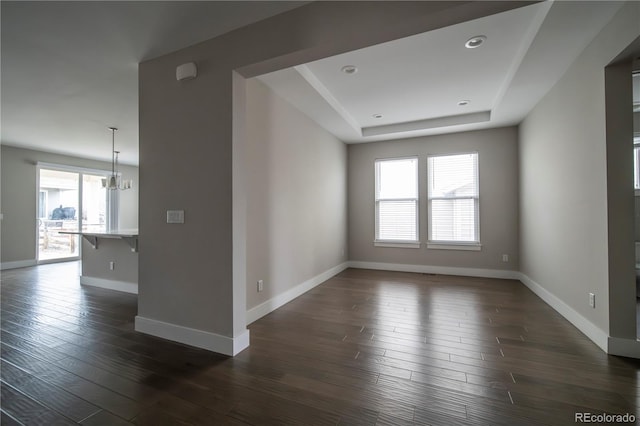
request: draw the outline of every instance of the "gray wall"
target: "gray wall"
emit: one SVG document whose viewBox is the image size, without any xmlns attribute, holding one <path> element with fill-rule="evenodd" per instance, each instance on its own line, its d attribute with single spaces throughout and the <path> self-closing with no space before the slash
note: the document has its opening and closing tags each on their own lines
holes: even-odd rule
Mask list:
<svg viewBox="0 0 640 426">
<path fill-rule="evenodd" d="M 632 2 L 624 6 L 572 65 L 563 77 L 529 114 L 520 126 L 520 264 L 522 272 L 607 334 L 609 330 L 609 315 L 618 315 L 609 311 L 609 291 L 615 291 L 615 286 L 632 288 L 633 282 L 610 285 L 609 279 L 607 205 L 607 177 L 604 67 L 638 35 L 638 3 Z M 596 309 L 588 305 L 588 292 L 596 293 Z"/>
<path fill-rule="evenodd" d="M 132 252 L 130 246 L 124 241 L 120 239 L 112 239 L 102 238 L 98 240 L 98 248 L 94 249 L 85 239 L 82 239 L 82 275 L 86 277 L 117 281 L 135 284 L 138 282 L 138 252 Z M 115 266 L 113 270 L 110 269 L 109 262 L 114 262 Z"/>
<path fill-rule="evenodd" d="M 349 205 L 349 260 L 358 261 L 469 268 L 508 270 L 518 270 L 518 206 L 517 129 L 513 127 L 373 143 L 348 145 Z M 480 236 L 482 247 L 481 251 L 441 250 L 426 248 L 428 223 L 427 216 L 427 186 L 426 171 L 427 155 L 465 152 L 478 151 L 480 187 Z M 375 213 L 374 190 L 374 159 L 417 155 L 419 159 L 419 228 L 421 249 L 374 247 Z M 502 254 L 509 254 L 509 263 L 502 262 Z"/>
<path fill-rule="evenodd" d="M 247 82 L 247 139 L 248 143 L 247 186 L 247 309 L 251 308 L 346 261 L 347 214 L 346 209 L 346 146 L 307 117 L 280 98 L 258 80 L 250 78 Z M 264 292 L 257 293 L 256 281 L 260 279 L 264 280 Z"/>
<path fill-rule="evenodd" d="M 2 263 L 9 262 L 35 260 L 36 252 L 36 204 L 37 194 L 36 181 L 37 173 L 36 164 L 40 162 L 105 170 L 111 170 L 110 163 L 13 147 L 1 145 L 1 206 L 4 218 L 1 222 L 1 243 L 2 247 L 1 258 Z M 133 189 L 121 192 L 120 205 L 120 227 L 125 228 L 138 228 L 138 167 L 119 165 L 120 170 L 125 178 L 133 180 Z"/>
<path fill-rule="evenodd" d="M 632 137 L 633 131 L 633 117 L 628 106 L 632 104 L 632 74 L 631 59 L 609 65 L 605 70 L 606 114 L 607 205 L 608 233 L 609 293 L 609 335 L 636 340 L 635 246 L 634 241 L 634 191 L 632 183 L 634 178 Z M 637 48 L 633 56 L 640 54 L 640 37 Z"/>
<path fill-rule="evenodd" d="M 139 317 L 180 326 L 219 336 L 243 338 L 246 333 L 244 313 L 246 306 L 245 256 L 242 249 L 246 245 L 244 215 L 247 194 L 241 181 L 243 145 L 234 135 L 234 122 L 243 119 L 232 111 L 244 101 L 233 97 L 233 70 L 246 78 L 382 42 L 477 18 L 522 5 L 516 2 L 472 2 L 464 3 L 432 2 L 314 2 L 305 6 L 159 58 L 141 63 L 139 67 L 140 167 L 141 191 L 140 206 L 140 234 Z M 175 79 L 176 66 L 193 60 L 198 66 L 198 78 L 178 83 Z M 172 208 L 185 209 L 186 219 L 185 225 L 166 225 L 165 211 Z"/>
</svg>

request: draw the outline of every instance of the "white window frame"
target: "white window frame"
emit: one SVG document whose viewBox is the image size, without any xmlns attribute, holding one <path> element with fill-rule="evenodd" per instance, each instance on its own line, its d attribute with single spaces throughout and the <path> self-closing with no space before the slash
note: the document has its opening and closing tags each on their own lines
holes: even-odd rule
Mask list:
<svg viewBox="0 0 640 426">
<path fill-rule="evenodd" d="M 412 248 L 420 248 L 419 233 L 419 161 L 418 156 L 408 156 L 404 157 L 383 158 L 374 160 L 375 178 L 374 196 L 375 202 L 375 233 L 374 246 L 379 247 Z M 416 240 L 401 240 L 379 239 L 379 209 L 380 201 L 391 201 L 414 201 L 415 205 L 415 220 L 416 228 L 415 230 Z M 383 162 L 387 161 L 410 160 L 415 160 L 416 164 L 415 177 L 416 193 L 415 197 L 407 198 L 379 198 L 380 180 L 379 165 Z"/>
<path fill-rule="evenodd" d="M 44 209 L 45 215 L 48 208 L 48 195 L 47 191 L 40 190 L 38 185 L 39 196 L 38 197 L 38 205 L 37 203 L 38 211 L 38 219 L 41 219 L 45 217 L 40 214 Z"/>
<path fill-rule="evenodd" d="M 428 234 L 427 249 L 461 250 L 480 251 L 482 246 L 480 240 L 480 223 L 479 200 L 480 196 L 479 155 L 475 150 L 470 152 L 460 152 L 440 154 L 432 154 L 427 156 L 427 194 Z M 468 154 L 476 155 L 475 170 L 477 189 L 475 196 L 445 197 L 433 197 L 431 194 L 431 181 L 433 171 L 431 165 L 431 158 L 464 155 L 470 155 Z M 441 199 L 474 199 L 475 213 L 474 241 L 460 241 L 434 240 L 432 236 L 433 228 L 432 220 L 433 216 L 432 211 L 432 201 Z"/>
<path fill-rule="evenodd" d="M 634 161 L 634 190 L 635 196 L 640 196 L 640 133 L 635 133 L 633 139 Z"/>
</svg>

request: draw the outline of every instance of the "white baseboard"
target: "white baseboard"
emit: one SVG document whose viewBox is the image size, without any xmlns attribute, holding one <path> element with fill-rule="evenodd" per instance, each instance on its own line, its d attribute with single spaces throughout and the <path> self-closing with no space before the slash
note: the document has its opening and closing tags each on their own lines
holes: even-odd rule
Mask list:
<svg viewBox="0 0 640 426">
<path fill-rule="evenodd" d="M 80 284 L 83 285 L 103 288 L 113 290 L 135 294 L 138 294 L 138 284 L 136 283 L 125 282 L 123 281 L 111 280 L 86 276 L 80 276 Z"/>
<path fill-rule="evenodd" d="M 514 279 L 518 280 L 520 275 L 519 271 L 471 268 L 423 265 L 401 264 L 376 262 L 356 261 L 349 261 L 348 266 L 352 268 L 392 271 L 405 272 L 424 273 L 465 276 L 490 278 L 509 279 Z"/>
<path fill-rule="evenodd" d="M 29 260 L 14 261 L 6 262 L 2 262 L 0 265 L 0 270 L 5 270 L 21 268 L 35 266 L 37 265 L 37 261 L 34 259 L 27 259 Z"/>
<path fill-rule="evenodd" d="M 577 328 L 604 351 L 608 353 L 609 341 L 608 333 L 602 330 L 572 308 L 559 298 L 547 290 L 524 273 L 520 273 L 520 279 L 527 287 Z"/>
<path fill-rule="evenodd" d="M 336 266 L 272 298 L 246 311 L 246 317 L 247 325 L 266 315 L 292 300 L 296 298 L 349 267 L 349 261 Z"/>
<path fill-rule="evenodd" d="M 614 355 L 640 359 L 640 341 L 633 339 L 627 339 L 612 337 L 608 337 L 608 354 Z"/>
<path fill-rule="evenodd" d="M 615 337 L 611 337 L 553 294 L 525 274 L 517 271 L 402 264 L 358 261 L 348 261 L 330 269 L 245 312 L 248 325 L 308 291 L 337 274 L 348 268 L 368 269 L 403 272 L 428 273 L 519 280 L 539 297 L 575 326 L 606 353 L 640 359 L 640 341 Z M 235 355 L 249 346 L 249 330 L 234 338 L 142 317 L 136 316 L 135 327 L 137 331 L 231 356 Z M 138 284 L 92 277 L 80 276 L 81 284 L 137 294 Z M 1 271 L 38 265 L 35 259 L 7 262 L 1 263 Z"/>
<path fill-rule="evenodd" d="M 607 333 L 596 326 L 556 296 L 526 275 L 518 271 L 449 267 L 422 265 L 396 264 L 358 261 L 349 261 L 348 266 L 354 268 L 404 272 L 425 273 L 507 279 L 519 280 L 539 297 L 570 322 L 605 352 L 615 355 L 640 358 L 640 342 L 634 340 L 609 337 Z"/>
<path fill-rule="evenodd" d="M 363 269 L 372 269 L 405 272 L 432 273 L 467 276 L 510 279 L 519 279 L 519 273 L 515 271 L 482 269 L 447 267 L 383 263 L 352 261 L 348 261 L 332 268 L 266 301 L 259 305 L 247 310 L 246 316 L 248 325 L 275 310 L 285 304 L 296 298 L 349 267 Z"/>
<path fill-rule="evenodd" d="M 234 338 L 205 331 L 182 326 L 139 316 L 135 316 L 135 330 L 147 334 L 173 341 L 208 350 L 230 356 L 234 356 L 249 346 L 250 338 L 250 334 L 249 330 L 245 330 L 241 335 Z"/>
</svg>

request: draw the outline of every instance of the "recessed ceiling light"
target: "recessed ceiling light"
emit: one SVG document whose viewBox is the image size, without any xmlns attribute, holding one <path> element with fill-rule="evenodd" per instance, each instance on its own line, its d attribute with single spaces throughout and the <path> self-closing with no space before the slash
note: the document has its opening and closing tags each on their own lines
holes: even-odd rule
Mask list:
<svg viewBox="0 0 640 426">
<path fill-rule="evenodd" d="M 355 74 L 358 70 L 356 66 L 352 65 L 346 65 L 341 68 L 341 71 L 346 74 Z"/>
<path fill-rule="evenodd" d="M 487 37 L 483 35 L 479 35 L 473 37 L 466 41 L 465 46 L 467 48 L 471 49 L 479 47 L 481 45 L 486 41 Z"/>
<path fill-rule="evenodd" d="M 467 106 L 470 102 L 470 100 L 461 100 L 456 104 L 459 106 Z"/>
<path fill-rule="evenodd" d="M 384 116 L 382 114 L 378 113 L 374 114 L 371 116 L 376 119 L 380 119 Z"/>
</svg>

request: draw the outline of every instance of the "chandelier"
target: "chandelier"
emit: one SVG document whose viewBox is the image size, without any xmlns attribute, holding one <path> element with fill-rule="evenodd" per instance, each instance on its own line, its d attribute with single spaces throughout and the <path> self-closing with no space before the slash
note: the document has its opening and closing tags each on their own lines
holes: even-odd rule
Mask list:
<svg viewBox="0 0 640 426">
<path fill-rule="evenodd" d="M 123 180 L 120 175 L 118 171 L 118 155 L 120 152 L 115 150 L 115 133 L 118 129 L 115 127 L 110 127 L 108 128 L 112 133 L 112 165 L 111 174 L 109 177 L 102 179 L 102 187 L 111 190 L 126 190 L 132 188 L 132 180 Z"/>
</svg>

